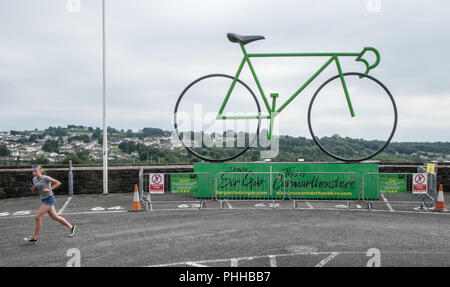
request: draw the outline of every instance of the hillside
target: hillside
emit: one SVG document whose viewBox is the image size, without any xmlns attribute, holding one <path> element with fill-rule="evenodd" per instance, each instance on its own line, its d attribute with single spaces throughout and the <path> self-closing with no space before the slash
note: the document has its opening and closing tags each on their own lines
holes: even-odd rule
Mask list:
<svg viewBox="0 0 450 287">
<path fill-rule="evenodd" d="M 78 164 L 96 164 L 101 163 L 102 151 L 102 131 L 98 128 L 72 125 L 65 127 L 50 127 L 44 130 L 20 131 L 8 131 L 0 132 L 0 164 L 50 163 L 67 163 L 69 159 Z M 200 161 L 181 147 L 173 147 L 171 132 L 156 128 L 147 127 L 137 132 L 130 130 L 119 130 L 109 127 L 108 132 L 109 159 L 111 163 L 120 164 L 141 163 L 184 163 Z M 373 159 L 384 163 L 415 162 L 423 162 L 436 160 L 441 162 L 450 161 L 450 142 L 392 142 L 385 150 Z M 310 138 L 283 135 L 279 139 L 279 153 L 272 161 L 280 162 L 287 161 L 292 162 L 301 159 L 305 161 L 333 161 L 333 159 L 321 151 Z M 330 148 L 342 155 L 350 157 L 356 153 L 363 154 L 381 143 L 374 141 L 368 141 L 360 139 L 343 138 L 336 135 L 331 137 L 323 138 L 319 141 L 327 144 Z M 261 161 L 260 148 L 251 148 L 247 153 L 235 160 L 237 161 Z M 206 156 L 223 151 L 223 149 L 217 148 L 205 152 Z M 226 149 L 231 153 L 236 152 L 231 148 Z"/>
</svg>

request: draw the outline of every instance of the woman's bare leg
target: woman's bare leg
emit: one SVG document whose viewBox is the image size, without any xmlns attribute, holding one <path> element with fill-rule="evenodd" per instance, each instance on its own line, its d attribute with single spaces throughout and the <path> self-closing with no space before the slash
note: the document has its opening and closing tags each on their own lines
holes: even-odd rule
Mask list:
<svg viewBox="0 0 450 287">
<path fill-rule="evenodd" d="M 49 206 L 41 205 L 41 206 L 37 213 L 36 212 L 35 221 L 36 221 L 35 226 L 34 234 L 33 238 L 36 239 L 37 239 L 38 236 L 41 228 L 42 226 L 42 217 L 48 212 L 49 208 Z"/>
<path fill-rule="evenodd" d="M 65 219 L 57 214 L 57 213 L 54 206 L 51 206 L 51 207 L 48 211 L 49 216 L 54 220 L 57 221 L 62 224 L 66 226 L 67 228 L 72 229 L 73 225 L 72 225 Z"/>
</svg>

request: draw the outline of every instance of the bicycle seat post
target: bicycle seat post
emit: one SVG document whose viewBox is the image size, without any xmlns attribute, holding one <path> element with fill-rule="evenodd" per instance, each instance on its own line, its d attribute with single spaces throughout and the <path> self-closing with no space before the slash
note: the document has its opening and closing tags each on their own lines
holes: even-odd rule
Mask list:
<svg viewBox="0 0 450 287">
<path fill-rule="evenodd" d="M 276 108 L 276 98 L 280 95 L 277 93 L 272 93 L 271 92 L 270 97 L 272 97 L 272 105 L 270 113 L 270 119 L 269 132 L 267 138 L 269 140 L 273 139 L 272 138 L 273 127 Z"/>
<path fill-rule="evenodd" d="M 270 97 L 272 97 L 272 112 L 275 112 L 276 102 L 276 98 L 280 95 L 277 93 L 272 93 L 271 92 Z"/>
</svg>

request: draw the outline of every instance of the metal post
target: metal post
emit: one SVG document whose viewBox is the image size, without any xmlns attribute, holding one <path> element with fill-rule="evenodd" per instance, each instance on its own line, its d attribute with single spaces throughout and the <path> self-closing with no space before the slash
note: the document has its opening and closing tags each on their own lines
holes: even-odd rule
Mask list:
<svg viewBox="0 0 450 287">
<path fill-rule="evenodd" d="M 72 160 L 69 160 L 69 166 L 68 183 L 68 195 L 71 196 L 73 195 L 73 181 L 72 164 Z"/>
<path fill-rule="evenodd" d="M 139 170 L 139 190 L 140 200 L 144 199 L 143 198 L 143 187 L 144 177 L 143 179 L 144 175 L 144 171 L 142 167 L 140 167 Z"/>
<path fill-rule="evenodd" d="M 434 201 L 436 201 L 438 192 L 437 191 L 437 163 L 433 161 L 432 164 L 435 164 L 434 173 L 428 173 L 428 169 L 425 167 L 423 167 L 424 172 L 427 172 L 427 179 L 428 195 L 432 197 Z"/>
<path fill-rule="evenodd" d="M 438 190 L 437 189 L 438 187 L 437 182 L 437 178 L 438 166 L 437 161 L 432 163 L 436 164 L 435 165 L 435 171 L 433 175 L 432 173 L 432 195 L 434 200 L 437 201 Z"/>
<path fill-rule="evenodd" d="M 106 67 L 105 63 L 106 61 L 105 56 L 106 58 L 105 39 L 105 0 L 102 0 L 102 63 L 103 85 L 103 193 L 104 195 L 108 194 L 108 157 L 107 134 L 106 111 Z"/>
</svg>

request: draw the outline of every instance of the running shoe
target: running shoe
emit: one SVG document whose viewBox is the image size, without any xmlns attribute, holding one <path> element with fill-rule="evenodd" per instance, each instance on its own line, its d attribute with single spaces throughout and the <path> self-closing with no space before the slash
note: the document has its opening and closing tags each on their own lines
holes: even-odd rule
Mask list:
<svg viewBox="0 0 450 287">
<path fill-rule="evenodd" d="M 24 240 L 28 242 L 36 242 L 37 241 L 37 237 L 36 239 L 32 236 L 28 236 L 30 237 L 25 237 Z"/>
<path fill-rule="evenodd" d="M 69 237 L 73 237 L 75 233 L 76 226 L 74 225 L 72 225 L 72 229 L 70 231 Z"/>
</svg>

